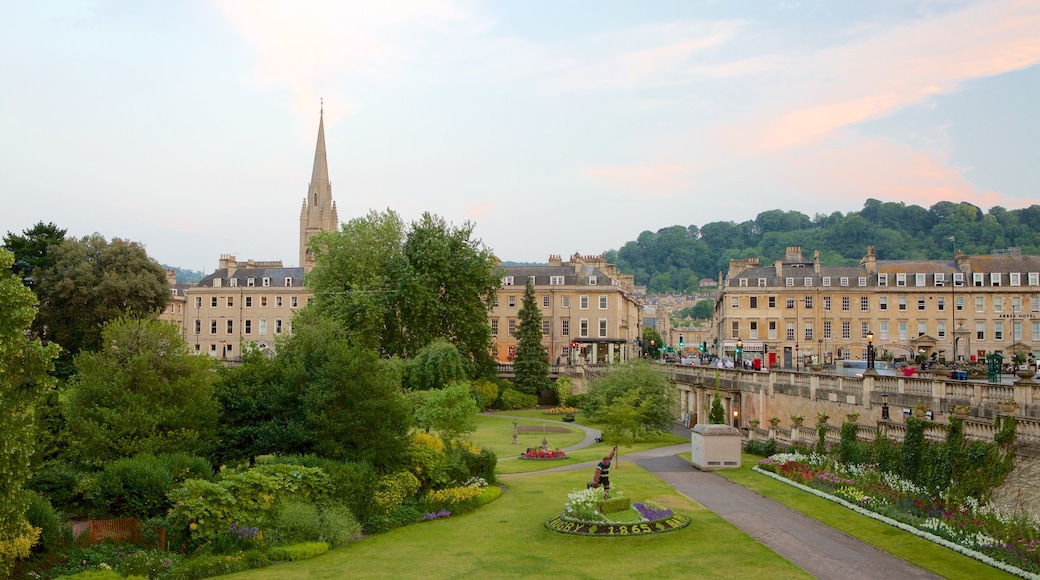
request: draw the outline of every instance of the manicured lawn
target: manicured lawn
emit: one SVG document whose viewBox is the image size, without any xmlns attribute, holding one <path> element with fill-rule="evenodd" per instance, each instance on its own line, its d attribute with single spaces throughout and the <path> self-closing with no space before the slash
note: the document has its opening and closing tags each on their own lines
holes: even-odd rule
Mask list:
<svg viewBox="0 0 1040 580">
<path fill-rule="evenodd" d="M 518 444 L 512 444 L 513 424 L 511 418 L 480 415 L 477 419 L 478 430 L 468 438 L 475 443 L 492 450 L 500 459 L 516 457 L 530 447 L 540 447 L 544 435 L 551 449 L 558 449 L 581 443 L 585 436 L 584 431 L 570 426 L 566 423 L 560 422 L 547 423 L 537 420 L 518 419 L 518 426 L 523 427 L 532 427 L 540 430 L 518 433 Z M 543 426 L 557 428 L 568 428 L 568 433 L 540 431 Z"/>
<path fill-rule="evenodd" d="M 242 579 L 385 578 L 567 578 L 732 578 L 736 569 L 742 577 L 779 579 L 811 577 L 711 512 L 694 503 L 635 464 L 623 464 L 624 477 L 616 483 L 625 495 L 637 500 L 653 499 L 691 517 L 691 526 L 678 531 L 642 537 L 616 538 L 593 538 L 558 534 L 545 529 L 543 523 L 561 511 L 568 492 L 584 487 L 588 474 L 583 471 L 520 474 L 501 477 L 507 491 L 497 500 L 469 514 L 426 522 L 373 536 L 310 560 L 265 568 L 229 576 Z"/>
<path fill-rule="evenodd" d="M 1014 576 L 907 532 L 849 510 L 835 503 L 799 490 L 750 470 L 762 457 L 743 453 L 742 468 L 715 472 L 727 479 L 748 488 L 858 539 L 946 578 L 956 579 L 995 578 L 1016 578 Z"/>
<path fill-rule="evenodd" d="M 540 447 L 543 436 L 543 432 L 519 433 L 517 446 L 512 444 L 513 417 L 523 417 L 531 419 L 517 419 L 519 425 L 562 427 L 571 428 L 571 433 L 544 433 L 550 448 L 564 448 L 581 442 L 585 436 L 584 432 L 562 421 L 560 416 L 545 415 L 542 410 L 522 410 L 518 411 L 504 411 L 497 415 L 480 415 L 477 420 L 478 428 L 469 438 L 472 442 L 495 451 L 499 458 L 497 473 L 501 474 L 524 473 L 598 460 L 610 453 L 611 446 L 601 442 L 579 450 L 567 452 L 568 458 L 563 460 L 541 461 L 519 460 L 517 456 L 529 447 Z M 687 443 L 689 439 L 665 433 L 652 440 L 638 442 L 633 445 L 619 448 L 618 454 L 623 461 L 625 454 L 676 444 Z M 550 419 L 555 422 L 547 424 L 538 419 Z M 580 413 L 578 422 L 582 423 Z"/>
</svg>

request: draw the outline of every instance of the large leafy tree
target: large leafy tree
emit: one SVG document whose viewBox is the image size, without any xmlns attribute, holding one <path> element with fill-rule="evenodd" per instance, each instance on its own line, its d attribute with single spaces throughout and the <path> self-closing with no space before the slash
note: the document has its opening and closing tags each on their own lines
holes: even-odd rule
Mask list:
<svg viewBox="0 0 1040 580">
<path fill-rule="evenodd" d="M 102 330 L 103 348 L 95 352 L 85 351 L 76 356 L 77 375 L 70 381 L 65 408 L 71 459 L 93 464 L 143 453 L 184 452 L 197 455 L 208 452 L 214 442 L 214 431 L 218 413 L 214 392 L 214 360 L 192 354 L 175 325 L 154 319 L 121 317 L 105 324 Z"/>
<path fill-rule="evenodd" d="M 214 455 L 218 462 L 248 460 L 251 465 L 257 456 L 275 453 L 292 454 L 300 452 L 306 445 L 308 431 L 304 415 L 300 410 L 298 393 L 290 389 L 283 377 L 282 367 L 279 360 L 266 357 L 256 349 L 247 349 L 243 355 L 241 365 L 222 369 L 216 384 L 215 394 L 220 406 L 220 419 L 217 425 L 217 443 Z"/>
<path fill-rule="evenodd" d="M 466 382 L 452 384 L 445 388 L 427 393 L 418 402 L 415 412 L 418 426 L 428 430 L 432 429 L 438 431 L 445 439 L 452 439 L 477 430 L 476 418 L 480 410 L 474 397 L 471 385 Z"/>
<path fill-rule="evenodd" d="M 0 249 L 0 426 L 0 497 L 0 547 L 14 547 L 16 540 L 29 540 L 32 536 L 25 518 L 26 502 L 22 489 L 30 473 L 30 457 L 33 453 L 34 433 L 32 408 L 52 383 L 48 374 L 58 350 L 57 345 L 45 346 L 37 339 L 30 339 L 28 332 L 36 313 L 37 299 L 19 278 L 8 273 L 14 262 L 14 257 L 10 252 Z M 0 549 L 0 577 L 7 577 L 15 556 L 28 556 L 8 549 Z"/>
<path fill-rule="evenodd" d="M 411 390 L 428 390 L 441 389 L 450 384 L 465 380 L 467 375 L 465 362 L 455 345 L 445 339 L 437 339 L 420 350 L 405 366 L 404 386 Z"/>
<path fill-rule="evenodd" d="M 674 421 L 677 405 L 677 394 L 663 368 L 659 365 L 643 361 L 633 361 L 619 365 L 610 365 L 605 373 L 591 383 L 582 411 L 586 413 L 591 421 L 599 421 L 619 401 L 623 401 L 638 408 L 639 434 L 668 430 Z M 608 416 L 616 416 L 615 412 L 610 412 Z"/>
<path fill-rule="evenodd" d="M 315 308 L 321 316 L 336 320 L 360 344 L 375 345 L 383 356 L 411 357 L 438 338 L 447 339 L 456 346 L 466 362 L 468 376 L 489 374 L 493 369 L 490 328 L 487 321 L 500 282 L 493 256 L 480 241 L 472 239 L 472 224 L 453 227 L 440 218 L 426 214 L 406 228 L 397 214 L 389 210 L 384 213 L 372 212 L 368 216 L 351 220 L 338 232 L 325 232 L 313 237 L 311 244 L 316 263 L 307 283 L 315 292 Z"/>
<path fill-rule="evenodd" d="M 513 365 L 515 373 L 514 387 L 521 392 L 535 395 L 550 388 L 549 366 L 547 356 L 542 343 L 542 314 L 537 302 L 532 280 L 528 279 L 526 285 L 521 308 L 518 313 L 519 322 L 516 330 L 517 350 Z"/>
<path fill-rule="evenodd" d="M 305 443 L 298 451 L 334 459 L 365 462 L 386 470 L 398 464 L 407 446 L 407 435 L 412 422 L 412 407 L 401 391 L 399 371 L 388 361 L 381 359 L 373 348 L 357 344 L 344 329 L 333 322 L 315 316 L 303 315 L 294 319 L 294 335 L 280 346 L 278 357 L 287 391 L 296 393 L 298 404 L 297 412 L 301 413 L 306 423 Z"/>
<path fill-rule="evenodd" d="M 160 312 L 170 300 L 170 292 L 163 268 L 147 254 L 140 244 L 116 238 L 109 242 L 97 233 L 80 239 L 67 239 L 60 245 L 51 249 L 52 265 L 33 271 L 41 304 L 39 321 L 46 330 L 44 339 L 60 344 L 69 355 L 73 356 L 83 350 L 95 350 L 100 346 L 101 328 L 104 323 L 124 315 L 145 316 Z"/>
<path fill-rule="evenodd" d="M 2 245 L 14 255 L 14 261 L 11 267 L 11 271 L 22 280 L 25 285 L 34 290 L 37 286 L 35 277 L 38 270 L 44 270 L 53 263 L 52 249 L 60 245 L 65 239 L 66 230 L 58 228 L 55 224 L 39 222 L 31 228 L 23 231 L 22 236 L 10 233 L 6 234 Z"/>
</svg>

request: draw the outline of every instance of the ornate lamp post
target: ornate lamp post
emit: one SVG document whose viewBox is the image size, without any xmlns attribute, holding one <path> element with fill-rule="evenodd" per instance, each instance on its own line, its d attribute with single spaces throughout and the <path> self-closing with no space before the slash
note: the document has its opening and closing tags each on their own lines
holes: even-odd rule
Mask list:
<svg viewBox="0 0 1040 580">
<path fill-rule="evenodd" d="M 870 374 L 876 374 L 875 365 L 875 352 L 873 344 L 874 335 L 869 329 L 866 336 L 868 342 L 867 351 L 867 371 L 875 371 Z"/>
<path fill-rule="evenodd" d="M 889 395 L 886 389 L 881 392 L 882 402 L 882 420 L 888 420 L 890 419 L 889 415 L 888 398 Z"/>
</svg>

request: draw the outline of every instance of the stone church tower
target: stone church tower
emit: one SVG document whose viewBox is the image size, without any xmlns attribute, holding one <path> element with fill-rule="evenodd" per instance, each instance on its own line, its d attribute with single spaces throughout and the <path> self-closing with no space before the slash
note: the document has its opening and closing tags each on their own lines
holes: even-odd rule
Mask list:
<svg viewBox="0 0 1040 580">
<path fill-rule="evenodd" d="M 320 113 L 318 132 L 311 179 L 307 196 L 303 202 L 300 219 L 300 230 L 299 265 L 309 272 L 314 267 L 314 258 L 308 247 L 310 239 L 317 233 L 323 231 L 338 231 L 339 223 L 336 205 L 332 198 L 331 187 L 328 171 L 323 122 L 323 106 Z"/>
</svg>

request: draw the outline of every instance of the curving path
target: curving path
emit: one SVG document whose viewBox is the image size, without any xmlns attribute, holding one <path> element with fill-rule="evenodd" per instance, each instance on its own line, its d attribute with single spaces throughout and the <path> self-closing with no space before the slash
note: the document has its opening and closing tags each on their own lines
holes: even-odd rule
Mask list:
<svg viewBox="0 0 1040 580">
<path fill-rule="evenodd" d="M 872 580 L 880 578 L 937 579 L 941 577 L 861 541 L 713 473 L 699 471 L 677 455 L 690 450 L 689 444 L 682 444 L 627 454 L 624 459 L 637 464 L 672 486 L 681 493 L 715 513 L 815 577 L 826 580 Z M 598 430 L 575 424 L 569 424 L 586 432 L 583 442 L 563 449 L 567 451 L 590 446 L 602 433 Z M 541 471 L 566 471 L 591 468 L 596 462 L 590 461 Z M 677 425 L 671 432 L 684 437 L 689 437 L 689 429 Z"/>
</svg>

